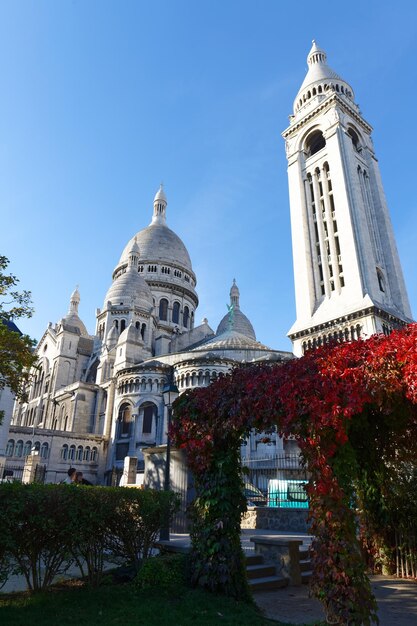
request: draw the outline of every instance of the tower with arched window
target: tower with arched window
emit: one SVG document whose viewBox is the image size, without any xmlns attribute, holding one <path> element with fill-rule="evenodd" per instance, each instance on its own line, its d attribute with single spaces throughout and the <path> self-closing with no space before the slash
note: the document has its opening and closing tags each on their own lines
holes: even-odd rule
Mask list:
<svg viewBox="0 0 417 626">
<path fill-rule="evenodd" d="M 379 332 L 388 332 L 411 321 L 412 315 L 371 136 L 372 128 L 363 117 L 355 101 L 352 87 L 328 66 L 325 52 L 314 42 L 308 57 L 308 71 L 295 100 L 289 126 L 283 133 L 287 152 L 297 319 L 288 333 L 297 355 L 324 343 L 355 339 Z"/>
</svg>

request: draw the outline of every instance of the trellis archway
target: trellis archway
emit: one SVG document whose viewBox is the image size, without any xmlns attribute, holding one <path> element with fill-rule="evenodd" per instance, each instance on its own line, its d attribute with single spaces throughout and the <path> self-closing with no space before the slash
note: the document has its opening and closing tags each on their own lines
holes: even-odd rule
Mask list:
<svg viewBox="0 0 417 626">
<path fill-rule="evenodd" d="M 404 454 L 412 455 L 416 453 L 417 429 L 417 325 L 413 324 L 388 336 L 374 336 L 369 339 L 325 347 L 282 365 L 263 365 L 240 368 L 209 386 L 186 393 L 177 400 L 171 434 L 174 444 L 186 451 L 189 466 L 194 475 L 197 496 L 192 509 L 192 566 L 194 583 L 238 597 L 248 597 L 248 592 L 240 543 L 240 518 L 246 508 L 240 472 L 240 441 L 254 428 L 261 432 L 276 428 L 282 436 L 295 435 L 311 475 L 308 488 L 311 514 L 311 531 L 314 536 L 312 592 L 323 602 L 328 619 L 337 624 L 366 624 L 375 618 L 376 604 L 371 592 L 357 536 L 357 520 L 354 508 L 354 484 L 361 471 L 361 455 L 357 454 L 363 417 L 375 428 L 366 428 L 366 447 L 377 452 L 383 436 L 383 458 L 395 457 L 399 445 Z"/>
</svg>

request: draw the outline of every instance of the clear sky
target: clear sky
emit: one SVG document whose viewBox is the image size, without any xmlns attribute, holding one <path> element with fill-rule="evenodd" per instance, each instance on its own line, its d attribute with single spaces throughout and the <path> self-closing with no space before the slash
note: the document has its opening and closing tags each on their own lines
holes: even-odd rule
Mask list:
<svg viewBox="0 0 417 626">
<path fill-rule="evenodd" d="M 241 308 L 252 321 L 259 340 L 276 349 L 291 349 L 286 334 L 295 319 L 292 259 L 285 151 L 281 136 L 306 71 L 306 59 L 313 37 L 327 52 L 329 65 L 352 85 L 365 119 L 375 128 L 373 136 L 414 316 L 417 312 L 417 210 L 416 176 L 417 120 L 417 3 L 410 1 L 353 1 L 347 3 L 283 2 L 276 0 L 58 0 L 1 0 L 0 11 L 0 252 L 10 258 L 12 271 L 20 278 L 20 288 L 31 289 L 36 313 L 32 320 L 18 322 L 22 330 L 39 340 L 49 321 L 56 322 L 66 313 L 71 292 L 78 283 L 81 296 L 80 315 L 91 333 L 95 330 L 95 307 L 101 307 L 115 266 L 128 239 L 151 222 L 153 197 L 162 179 L 168 199 L 168 225 L 183 239 L 192 259 L 200 302 L 195 322 L 206 316 L 214 330 L 226 310 L 232 278 L 236 278 L 241 294 Z"/>
</svg>

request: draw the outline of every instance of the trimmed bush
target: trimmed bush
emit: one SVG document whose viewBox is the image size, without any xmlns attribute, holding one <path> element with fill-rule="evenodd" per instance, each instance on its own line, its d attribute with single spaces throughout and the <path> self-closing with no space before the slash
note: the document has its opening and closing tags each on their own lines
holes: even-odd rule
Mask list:
<svg viewBox="0 0 417 626">
<path fill-rule="evenodd" d="M 119 498 L 114 510 L 109 529 L 109 549 L 115 556 L 120 558 L 137 570 L 142 561 L 149 557 L 154 543 L 158 537 L 161 526 L 179 509 L 179 497 L 172 492 L 149 490 L 139 490 L 130 488 L 116 490 Z"/>
<path fill-rule="evenodd" d="M 181 554 L 163 554 L 147 559 L 142 565 L 133 583 L 135 587 L 141 590 L 145 590 L 155 588 L 159 590 L 173 591 L 174 590 L 178 591 L 181 587 L 185 587 L 189 583 L 188 560 L 187 555 Z"/>
<path fill-rule="evenodd" d="M 26 484 L 0 484 L 0 567 L 0 585 L 12 571 L 23 574 L 30 590 L 36 591 L 48 587 L 57 575 L 65 572 L 74 560 L 92 587 L 100 584 L 105 563 L 123 560 L 137 569 L 140 562 L 148 557 L 167 512 L 172 516 L 178 505 L 178 497 L 172 492 L 143 491 L 138 489 Z"/>
<path fill-rule="evenodd" d="M 66 572 L 72 561 L 71 555 L 73 518 L 72 495 L 70 490 L 58 485 L 42 485 L 36 484 L 26 485 L 13 483 L 0 485 L 0 550 L 3 554 L 3 561 L 10 571 L 14 570 L 24 575 L 29 589 L 34 591 L 42 589 L 50 585 L 55 575 Z"/>
</svg>

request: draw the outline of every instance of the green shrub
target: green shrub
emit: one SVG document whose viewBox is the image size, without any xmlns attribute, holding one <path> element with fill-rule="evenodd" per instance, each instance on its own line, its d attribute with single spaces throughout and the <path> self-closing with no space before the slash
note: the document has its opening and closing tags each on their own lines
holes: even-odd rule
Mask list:
<svg viewBox="0 0 417 626">
<path fill-rule="evenodd" d="M 188 569 L 188 559 L 186 555 L 182 554 L 164 554 L 147 559 L 142 565 L 134 581 L 134 586 L 141 590 L 156 588 L 168 591 L 177 590 L 187 585 L 189 580 Z"/>
<path fill-rule="evenodd" d="M 167 518 L 171 519 L 174 513 L 179 509 L 179 497 L 172 492 L 149 490 L 140 490 L 132 488 L 118 488 L 117 492 L 118 498 L 109 527 L 109 538 L 108 547 L 112 554 L 128 563 L 138 570 L 141 562 L 149 557 L 153 546 L 159 534 L 161 526 L 165 523 Z"/>
<path fill-rule="evenodd" d="M 179 505 L 176 494 L 137 489 L 33 484 L 27 485 L 15 484 L 0 484 L 0 586 L 12 571 L 23 574 L 30 590 L 40 590 L 50 585 L 56 576 L 65 572 L 74 560 L 92 587 L 101 584 L 105 562 L 125 562 L 137 569 L 140 562 L 148 557 L 167 513 L 171 516 Z"/>
<path fill-rule="evenodd" d="M 0 485 L 0 549 L 6 569 L 13 570 L 23 574 L 30 590 L 39 590 L 49 586 L 55 576 L 66 571 L 71 563 L 71 545 L 72 541 L 71 530 L 71 491 L 58 485 L 42 485 L 36 484 L 26 485 L 13 483 Z"/>
</svg>

